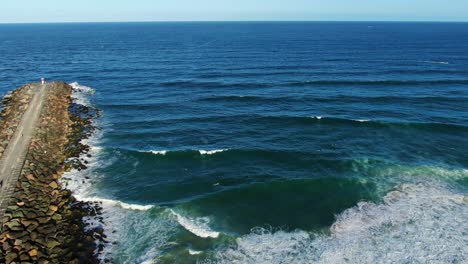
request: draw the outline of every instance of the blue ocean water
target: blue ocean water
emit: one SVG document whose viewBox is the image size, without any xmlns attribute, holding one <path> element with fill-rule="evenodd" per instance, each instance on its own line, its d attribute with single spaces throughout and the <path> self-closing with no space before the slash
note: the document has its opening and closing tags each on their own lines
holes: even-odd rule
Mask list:
<svg viewBox="0 0 468 264">
<path fill-rule="evenodd" d="M 92 146 L 89 170 L 69 173 L 64 181 L 80 199 L 103 202 L 106 234 L 112 243 L 106 246 L 103 258 L 112 258 L 114 263 L 387 263 L 462 263 L 468 260 L 467 222 L 468 214 L 468 23 L 414 23 L 262 22 L 220 23 L 141 23 L 0 25 L 0 93 L 4 93 L 43 76 L 50 80 L 63 80 L 75 86 L 77 102 L 95 106 L 102 110 L 102 117 L 95 121 L 100 130 L 87 143 Z"/>
</svg>

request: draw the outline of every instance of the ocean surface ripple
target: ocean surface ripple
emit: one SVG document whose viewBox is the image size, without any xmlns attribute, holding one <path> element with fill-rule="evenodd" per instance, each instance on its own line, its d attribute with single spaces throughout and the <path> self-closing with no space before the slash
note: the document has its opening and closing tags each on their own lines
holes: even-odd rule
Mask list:
<svg viewBox="0 0 468 264">
<path fill-rule="evenodd" d="M 75 89 L 73 97 L 77 103 L 95 106 L 102 110 L 102 116 L 94 122 L 99 131 L 84 143 L 90 145 L 92 157 L 84 156 L 89 170 L 68 172 L 62 180 L 78 199 L 102 203 L 107 244 L 101 259 L 111 258 L 116 263 L 468 263 L 468 154 L 468 23 L 364 23 L 248 22 L 242 23 L 117 23 L 0 25 L 0 94 L 43 77 L 69 82 Z M 101 225 L 96 219 L 88 218 L 90 226 Z"/>
</svg>

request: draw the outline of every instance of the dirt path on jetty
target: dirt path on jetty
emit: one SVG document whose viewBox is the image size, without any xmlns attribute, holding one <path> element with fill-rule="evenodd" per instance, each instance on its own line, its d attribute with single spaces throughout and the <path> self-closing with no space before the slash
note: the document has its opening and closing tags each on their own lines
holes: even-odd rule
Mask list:
<svg viewBox="0 0 468 264">
<path fill-rule="evenodd" d="M 0 190 L 0 219 L 2 218 L 9 199 L 15 189 L 15 185 L 21 172 L 31 140 L 34 135 L 34 133 L 46 96 L 49 85 L 35 84 L 31 84 L 31 90 L 34 94 L 34 95 L 22 117 L 0 161 L 0 181 L 1 185 Z"/>
</svg>

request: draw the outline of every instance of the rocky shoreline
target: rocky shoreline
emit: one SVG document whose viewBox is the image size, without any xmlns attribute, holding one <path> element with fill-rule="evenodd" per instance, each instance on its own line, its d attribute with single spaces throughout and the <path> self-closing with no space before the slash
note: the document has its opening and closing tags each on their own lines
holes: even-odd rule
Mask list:
<svg viewBox="0 0 468 264">
<path fill-rule="evenodd" d="M 92 124 L 92 119 L 97 116 L 97 111 L 87 106 L 78 105 L 73 102 L 72 95 L 73 89 L 70 85 L 60 82 L 56 82 L 51 84 L 44 107 L 39 120 L 39 126 L 30 144 L 28 154 L 13 196 L 10 200 L 2 222 L 2 232 L 0 236 L 0 263 L 100 263 L 98 256 L 105 242 L 105 236 L 102 228 L 88 228 L 82 218 L 99 214 L 99 205 L 77 201 L 69 190 L 62 188 L 59 181 L 63 173 L 72 169 L 82 170 L 87 168 L 78 157 L 87 152 L 89 147 L 80 143 L 82 139 L 89 137 L 95 129 Z M 29 101 L 27 84 L 6 97 L 2 112 L 0 139 L 1 145 L 0 150 L 1 154 L 18 122 L 18 115 Z"/>
</svg>

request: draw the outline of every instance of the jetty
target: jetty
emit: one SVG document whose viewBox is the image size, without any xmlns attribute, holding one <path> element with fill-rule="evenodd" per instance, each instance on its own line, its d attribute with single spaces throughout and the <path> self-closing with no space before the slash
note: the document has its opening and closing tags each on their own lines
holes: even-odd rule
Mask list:
<svg viewBox="0 0 468 264">
<path fill-rule="evenodd" d="M 96 239 L 104 237 L 102 230 L 88 230 L 82 218 L 97 212 L 93 205 L 77 201 L 70 191 L 61 186 L 60 179 L 65 172 L 74 169 L 86 169 L 78 158 L 87 148 L 79 142 L 90 133 L 90 120 L 80 115 L 79 111 L 88 112 L 87 107 L 75 105 L 72 98 L 73 87 L 62 82 L 27 84 L 6 95 L 2 101 L 2 110 L 0 117 L 0 263 L 38 263 L 42 264 L 55 263 L 98 263 Z"/>
<path fill-rule="evenodd" d="M 2 146 L 3 152 L 0 161 L 0 219 L 3 219 L 4 214 L 9 202 L 9 199 L 14 191 L 17 181 L 22 170 L 29 144 L 33 135 L 33 132 L 37 125 L 38 118 L 43 106 L 49 86 L 49 84 L 31 84 L 29 87 L 25 88 L 23 101 L 30 99 L 26 105 L 24 113 L 19 113 L 22 111 L 16 111 L 18 124 L 17 122 L 15 129 L 10 130 L 13 134 L 8 142 L 6 142 L 6 149 Z M 11 95 L 7 95 L 7 99 L 11 98 Z"/>
</svg>

